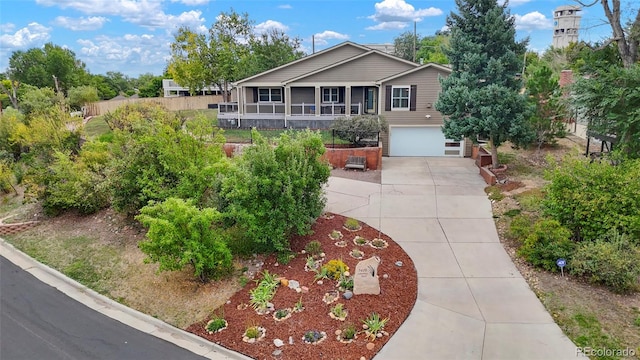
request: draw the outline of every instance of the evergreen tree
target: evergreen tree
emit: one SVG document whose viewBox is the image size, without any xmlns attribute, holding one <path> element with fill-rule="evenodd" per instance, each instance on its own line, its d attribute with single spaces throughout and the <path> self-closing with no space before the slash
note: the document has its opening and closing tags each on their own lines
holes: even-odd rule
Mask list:
<svg viewBox="0 0 640 360">
<path fill-rule="evenodd" d="M 527 41 L 516 42 L 514 20 L 507 10 L 508 1 L 499 6 L 496 0 L 455 0 L 459 14 L 452 12 L 447 18 L 447 24 L 451 30 L 450 47 L 446 52 L 453 69 L 451 75 L 440 80 L 443 89 L 435 106 L 445 117 L 443 132 L 447 138 L 458 139 L 466 136 L 474 139 L 478 136 L 489 139 L 494 168 L 498 166 L 497 147 L 505 141 L 511 141 L 516 144 L 525 144 L 532 141 L 532 132 L 527 122 L 529 109 L 526 97 L 521 93 L 522 83 L 518 74 L 522 70 L 523 58 Z"/>
</svg>

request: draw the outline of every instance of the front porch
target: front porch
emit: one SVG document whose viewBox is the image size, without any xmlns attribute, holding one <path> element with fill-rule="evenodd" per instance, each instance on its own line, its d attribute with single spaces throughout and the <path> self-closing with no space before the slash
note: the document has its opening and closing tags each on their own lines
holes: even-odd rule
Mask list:
<svg viewBox="0 0 640 360">
<path fill-rule="evenodd" d="M 337 117 L 370 114 L 374 115 L 379 113 L 377 106 L 378 87 L 372 86 L 336 86 L 314 87 L 306 86 L 304 87 L 241 87 L 237 89 L 237 102 L 220 103 L 218 107 L 218 126 L 223 128 L 240 127 L 273 128 L 301 128 L 328 129 Z"/>
</svg>

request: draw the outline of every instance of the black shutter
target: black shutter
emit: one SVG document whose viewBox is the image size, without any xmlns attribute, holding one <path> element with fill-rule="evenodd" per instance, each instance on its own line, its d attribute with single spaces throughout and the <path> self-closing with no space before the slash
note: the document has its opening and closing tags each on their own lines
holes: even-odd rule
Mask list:
<svg viewBox="0 0 640 360">
<path fill-rule="evenodd" d="M 253 102 L 256 103 L 258 102 L 258 89 L 254 87 L 253 90 Z"/>
<path fill-rule="evenodd" d="M 391 111 L 391 105 L 392 91 L 392 87 L 391 85 L 387 85 L 386 87 L 385 85 L 385 111 Z"/>
<path fill-rule="evenodd" d="M 411 85 L 410 90 L 410 111 L 416 111 L 417 93 L 417 85 Z"/>
</svg>

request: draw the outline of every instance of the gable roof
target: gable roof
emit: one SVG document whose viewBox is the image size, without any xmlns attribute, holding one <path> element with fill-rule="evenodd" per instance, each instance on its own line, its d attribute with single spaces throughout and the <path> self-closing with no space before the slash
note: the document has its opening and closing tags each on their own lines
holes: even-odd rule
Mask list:
<svg viewBox="0 0 640 360">
<path fill-rule="evenodd" d="M 277 67 L 254 75 L 244 79 L 239 80 L 234 84 L 240 84 L 249 81 L 267 74 L 272 73 L 299 63 L 304 62 L 335 50 L 344 47 L 349 46 L 357 48 L 366 52 L 372 50 L 366 47 L 349 41 L 345 41 L 332 47 L 322 50 L 312 54 L 293 61 Z"/>
<path fill-rule="evenodd" d="M 369 51 L 343 60 L 335 63 L 329 66 L 319 68 L 315 70 L 283 81 L 283 84 L 291 83 L 296 81 L 313 75 L 342 65 L 374 54 L 382 55 L 384 57 L 400 62 L 404 63 L 408 65 L 418 67 L 419 65 L 415 63 L 386 53 L 378 50 L 373 49 L 369 49 Z"/>
<path fill-rule="evenodd" d="M 420 65 L 413 69 L 408 70 L 376 81 L 376 83 L 380 84 L 400 77 L 404 76 L 432 67 L 436 69 L 450 73 L 453 72 L 451 68 L 446 66 L 434 63 L 426 63 L 428 64 Z"/>
</svg>

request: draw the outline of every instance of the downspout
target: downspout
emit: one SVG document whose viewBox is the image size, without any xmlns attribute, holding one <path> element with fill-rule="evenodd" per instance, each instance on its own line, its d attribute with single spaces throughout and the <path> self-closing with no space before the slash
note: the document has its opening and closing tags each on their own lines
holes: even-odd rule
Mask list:
<svg viewBox="0 0 640 360">
<path fill-rule="evenodd" d="M 241 87 L 236 86 L 236 90 L 238 103 L 237 110 L 237 128 L 240 128 L 241 126 L 240 103 L 241 105 L 241 90 L 240 92 Z"/>
</svg>

